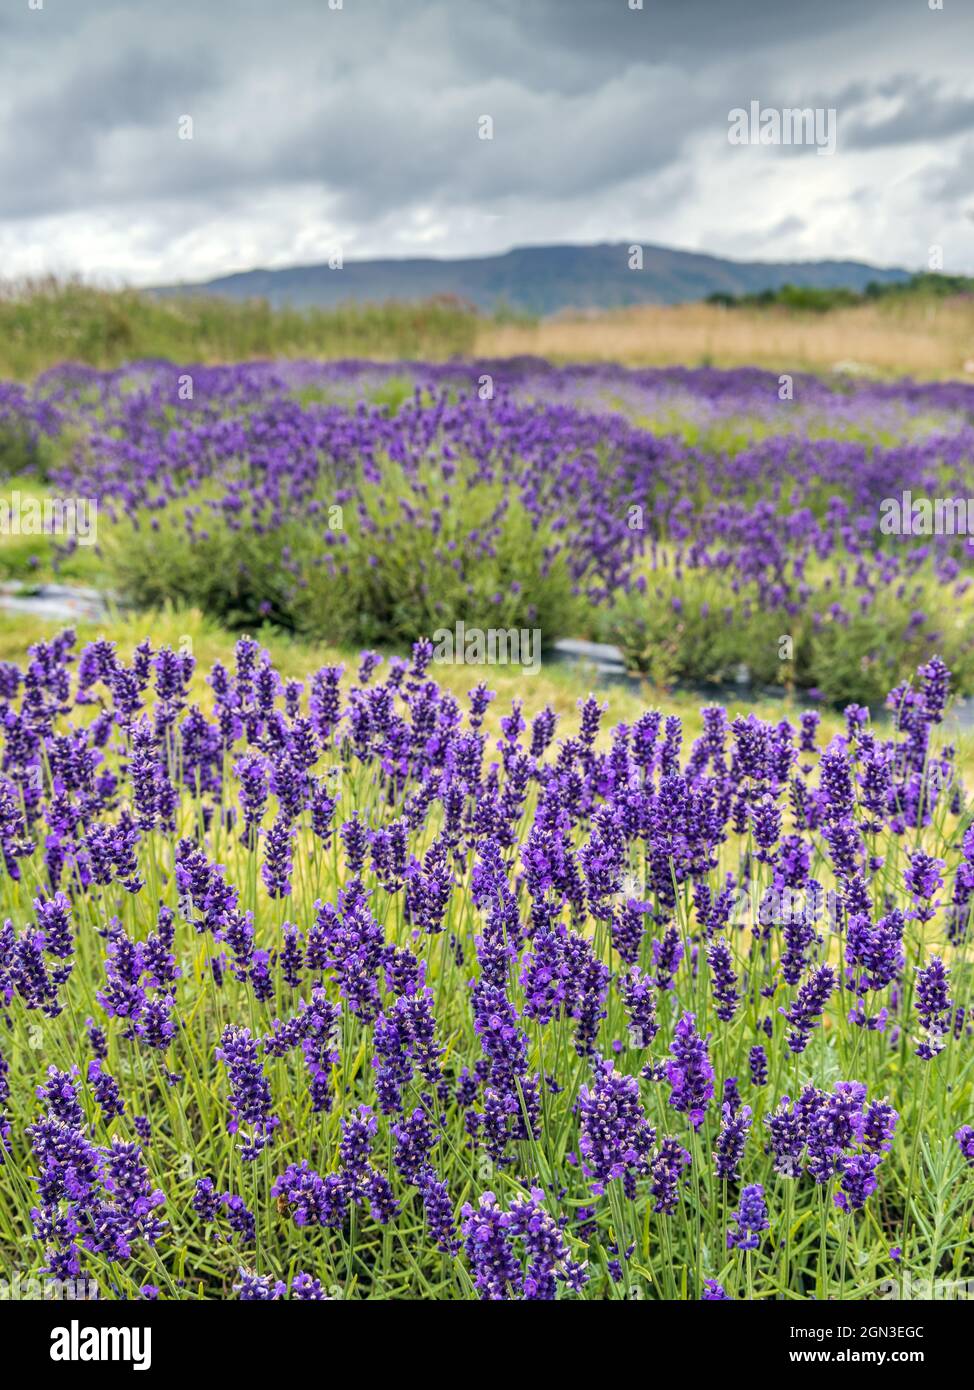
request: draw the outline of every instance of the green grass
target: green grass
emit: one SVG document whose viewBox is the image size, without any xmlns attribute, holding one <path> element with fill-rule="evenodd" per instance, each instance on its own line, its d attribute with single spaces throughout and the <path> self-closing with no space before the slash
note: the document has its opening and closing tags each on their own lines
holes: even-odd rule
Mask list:
<svg viewBox="0 0 974 1390">
<path fill-rule="evenodd" d="M 272 309 L 263 301 L 236 302 L 218 297 L 192 296 L 156 298 L 134 290 L 102 290 L 81 283 L 49 281 L 0 288 L 0 376 L 26 381 L 57 363 L 69 361 L 110 369 L 132 360 L 156 357 L 187 363 L 282 357 L 408 359 L 440 359 L 473 352 L 479 318 L 471 308 L 448 298 L 418 303 L 350 304 L 330 309 Z"/>
<path fill-rule="evenodd" d="M 661 436 L 676 436 L 685 445 L 708 453 L 723 454 L 732 457 L 765 441 L 795 434 L 808 441 L 831 439 L 860 444 L 867 448 L 892 448 L 903 443 L 904 438 L 919 438 L 936 430 L 938 421 L 921 415 L 904 418 L 903 428 L 878 427 L 872 423 L 831 419 L 826 415 L 803 411 L 799 407 L 792 416 L 761 419 L 744 414 L 723 416 L 715 421 L 699 420 L 675 408 L 649 415 L 632 414 L 633 424 Z M 617 399 L 608 407 L 628 413 L 623 402 Z"/>
</svg>

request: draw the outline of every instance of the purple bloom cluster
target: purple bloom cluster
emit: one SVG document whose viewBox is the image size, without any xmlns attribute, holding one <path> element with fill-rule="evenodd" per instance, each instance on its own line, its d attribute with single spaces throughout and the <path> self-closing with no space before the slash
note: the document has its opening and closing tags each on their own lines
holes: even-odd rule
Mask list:
<svg viewBox="0 0 974 1390">
<path fill-rule="evenodd" d="M 708 1105 L 714 1094 L 714 1072 L 708 1055 L 706 1041 L 696 1033 L 694 1014 L 684 1013 L 677 1024 L 670 1050 L 672 1059 L 666 1063 L 666 1075 L 671 1084 L 670 1103 L 676 1110 L 686 1113 L 695 1129 L 700 1127 Z"/>
<path fill-rule="evenodd" d="M 769 1227 L 764 1190 L 758 1183 L 742 1188 L 738 1209 L 731 1214 L 737 1227 L 736 1231 L 727 1231 L 727 1247 L 748 1251 L 760 1249 L 761 1233 Z"/>
<path fill-rule="evenodd" d="M 492 1301 L 520 1298 L 531 1301 L 554 1299 L 558 1280 L 577 1292 L 587 1278 L 584 1270 L 571 1259 L 559 1225 L 546 1209 L 544 1191 L 534 1187 L 528 1197 L 512 1202 L 507 1209 L 502 1208 L 493 1192 L 488 1191 L 481 1194 L 476 1208 L 467 1202 L 461 1210 L 461 1230 L 476 1289 L 482 1299 Z M 523 1247 L 526 1269 L 522 1264 L 515 1241 Z"/>
<path fill-rule="evenodd" d="M 636 1078 L 618 1074 L 608 1061 L 597 1068 L 592 1087 L 582 1086 L 579 1097 L 580 1131 L 579 1145 L 584 1172 L 593 1180 L 592 1191 L 600 1195 L 614 1178 L 622 1178 L 628 1196 L 634 1196 L 637 1176 L 647 1173 L 651 1164 L 649 1158 L 656 1136 L 645 1115 Z"/>
<path fill-rule="evenodd" d="M 974 1166 L 974 1128 L 970 1125 L 963 1125 L 956 1133 L 955 1138 L 967 1163 Z"/>
<path fill-rule="evenodd" d="M 891 1148 L 899 1115 L 887 1101 L 867 1100 L 867 1088 L 859 1082 L 839 1082 L 831 1093 L 807 1085 L 794 1103 L 786 1095 L 776 1109 L 764 1117 L 768 1133 L 768 1152 L 772 1155 L 775 1172 L 795 1179 L 805 1170 L 821 1185 L 840 1175 L 842 1191 L 835 1198 L 838 1206 L 858 1208 L 876 1187 L 875 1169 Z"/>
<path fill-rule="evenodd" d="M 0 424 L 14 419 L 29 438 L 83 431 L 86 445 L 61 466 L 58 482 L 137 528 L 173 536 L 200 556 L 200 600 L 217 602 L 206 559 L 231 555 L 237 566 L 225 582 L 245 620 L 328 618 L 326 599 L 353 577 L 368 576 L 372 611 L 361 616 L 364 631 L 385 620 L 399 639 L 420 629 L 416 613 L 430 614 L 430 595 L 476 591 L 489 564 L 492 602 L 512 624 L 531 618 L 531 585 L 497 562 L 502 520 L 519 512 L 547 535 L 542 574 L 560 565 L 580 595 L 605 605 L 621 595 L 682 612 L 684 584 L 730 577 L 735 604 L 699 604 L 700 617 L 724 628 L 739 624 L 743 658 L 753 608 L 789 619 L 810 612 L 812 631 L 842 632 L 883 609 L 879 598 L 893 594 L 903 609 L 909 649 L 931 658 L 946 634 L 913 594 L 920 566 L 958 597 L 969 582 L 968 553 L 951 538 L 905 534 L 881 545 L 876 516 L 881 500 L 914 489 L 918 497 L 935 472 L 944 496 L 966 496 L 965 464 L 971 453 L 971 385 L 794 380 L 803 406 L 782 423 L 777 377 L 757 370 L 624 369 L 607 364 L 561 368 L 525 360 L 410 365 L 416 389 L 395 412 L 359 397 L 404 370 L 401 365 L 302 362 L 193 368 L 193 399 L 173 398 L 176 371 L 159 363 L 136 363 L 129 372 L 49 371 L 33 390 L 0 385 Z M 143 826 L 171 815 L 166 775 L 156 755 L 184 707 L 192 659 L 177 653 L 145 664 L 146 683 L 107 671 L 133 730 L 138 727 L 149 677 L 166 711 L 163 727 L 140 734 L 138 820 Z M 743 451 L 705 450 L 645 428 L 603 404 L 607 396 L 643 420 L 689 407 L 700 423 L 775 412 L 777 429 L 751 439 Z M 419 526 L 431 536 L 413 618 L 397 618 L 410 599 L 400 582 L 405 541 Z M 312 678 L 309 728 L 328 742 L 336 732 L 334 667 Z M 754 804 L 744 808 L 761 856 L 771 855 L 780 826 L 780 808 L 756 781 Z M 255 718 L 280 692 L 293 703 L 299 696 L 258 664 L 245 676 L 243 720 Z M 458 473 L 466 488 L 483 481 L 501 495 L 498 511 L 486 528 L 468 520 L 459 502 Z M 927 814 L 922 760 L 892 791 L 906 816 Z M 819 413 L 857 427 L 870 441 L 820 437 L 800 427 Z M 325 506 L 338 497 L 355 534 L 324 529 Z M 369 651 L 358 666 L 359 687 L 372 693 L 383 658 Z M 287 857 L 284 826 L 277 827 L 272 884 L 284 883 Z M 594 747 L 600 711 L 595 701 L 583 714 L 582 747 Z M 924 713 L 941 714 L 947 685 L 935 674 Z M 252 844 L 261 819 L 259 794 L 244 818 L 245 843 Z M 879 641 L 864 665 L 883 671 L 896 667 Z M 673 729 L 659 751 L 659 769 L 667 776 L 676 743 Z M 379 481 L 399 504 L 376 508 L 372 491 Z M 477 386 L 487 373 L 497 389 L 486 411 Z M 374 706 L 361 700 L 359 735 L 365 741 Z M 259 563 L 244 539 L 260 536 L 269 559 Z M 815 726 L 802 727 L 802 751 L 815 750 Z M 529 756 L 537 756 L 551 735 L 542 723 Z M 107 663 L 102 653 L 90 660 L 85 675 L 97 676 Z M 644 527 L 629 526 L 633 503 L 645 509 Z M 917 709 L 898 700 L 902 718 L 912 722 Z M 874 441 L 881 429 L 898 435 L 888 446 Z M 868 786 L 878 796 L 878 759 Z M 849 731 L 861 730 L 853 705 Z M 170 436 L 176 410 L 178 446 Z"/>
</svg>

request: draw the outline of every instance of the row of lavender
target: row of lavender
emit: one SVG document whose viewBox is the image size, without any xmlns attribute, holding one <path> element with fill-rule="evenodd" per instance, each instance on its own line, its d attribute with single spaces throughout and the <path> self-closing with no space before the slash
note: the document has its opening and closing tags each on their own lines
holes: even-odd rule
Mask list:
<svg viewBox="0 0 974 1390">
<path fill-rule="evenodd" d="M 969 602 L 971 553 L 966 534 L 937 534 L 931 519 L 911 527 L 902 498 L 965 503 L 972 487 L 974 388 L 965 384 L 863 383 L 838 388 L 813 378 L 795 378 L 783 400 L 778 378 L 758 371 L 627 371 L 614 367 L 557 369 L 531 360 L 442 366 L 303 363 L 184 369 L 149 363 L 112 373 L 63 368 L 42 377 L 33 389 L 3 388 L 0 416 L 80 441 L 50 469 L 49 486 L 66 495 L 97 498 L 102 522 L 121 526 L 125 544 L 112 547 L 119 582 L 138 602 L 185 601 L 249 626 L 265 618 L 336 642 L 407 644 L 443 625 L 539 627 L 546 643 L 566 634 L 614 638 L 640 667 L 643 655 L 673 643 L 669 676 L 719 678 L 750 657 L 757 679 L 820 687 L 827 696 L 872 702 L 934 651 L 946 656 L 962 689 L 974 688 L 974 648 L 961 615 Z M 751 442 L 728 450 L 634 422 L 746 420 Z M 899 509 L 895 535 L 882 523 L 888 499 Z M 780 666 L 780 638 L 789 637 L 790 666 Z"/>
<path fill-rule="evenodd" d="M 476 1297 L 878 1297 L 908 1281 L 968 1275 L 974 1210 L 974 1050 L 969 1022 L 974 833 L 954 751 L 940 739 L 950 674 L 937 658 L 890 695 L 890 736 L 877 735 L 862 707 L 847 708 L 844 733 L 823 748 L 817 714 L 774 724 L 706 708 L 703 734 L 686 748 L 681 720 L 652 711 L 610 730 L 592 697 L 569 734 L 547 708 L 527 723 L 519 702 L 497 719 L 486 686 L 471 689 L 466 707 L 429 677 L 430 644 L 418 642 L 410 662 L 364 653 L 356 680 L 329 666 L 302 682 L 284 681 L 254 641 L 240 640 L 233 669 L 212 667 L 204 708 L 192 657 L 142 644 L 128 661 L 106 640 L 82 650 L 70 632 L 33 648 L 26 669 L 0 666 L 3 742 L 0 800 L 5 925 L 0 933 L 0 1264 L 25 1276 L 78 1282 L 103 1297 Z"/>
</svg>

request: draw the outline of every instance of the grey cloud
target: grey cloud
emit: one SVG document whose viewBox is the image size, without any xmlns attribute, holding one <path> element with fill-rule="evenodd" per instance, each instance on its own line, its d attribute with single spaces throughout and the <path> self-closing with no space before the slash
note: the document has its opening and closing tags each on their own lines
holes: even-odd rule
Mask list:
<svg viewBox="0 0 974 1390">
<path fill-rule="evenodd" d="M 863 116 L 851 123 L 844 132 L 844 137 L 850 148 L 866 149 L 937 141 L 959 135 L 974 129 L 974 96 L 943 94 L 940 83 L 906 74 L 884 84 L 878 89 L 881 96 L 898 100 L 900 108 L 891 115 L 873 120 Z"/>
<path fill-rule="evenodd" d="M 871 25 L 878 26 L 915 16 L 915 0 L 815 0 L 815 4 L 783 4 L 776 0 L 647 0 L 641 11 L 631 11 L 627 0 L 493 0 L 493 6 L 505 14 L 516 15 L 525 37 L 538 46 L 583 53 L 596 63 L 602 55 L 642 62 L 703 62 L 785 46 L 795 47 L 827 30 L 841 43 L 842 31 Z"/>
<path fill-rule="evenodd" d="M 804 231 L 806 226 L 805 220 L 795 215 L 789 215 L 769 229 L 768 235 L 772 237 L 784 236 Z"/>
<path fill-rule="evenodd" d="M 941 161 L 927 172 L 922 181 L 922 195 L 933 202 L 945 204 L 963 204 L 974 203 L 974 136 L 963 142 L 953 161 Z"/>
</svg>

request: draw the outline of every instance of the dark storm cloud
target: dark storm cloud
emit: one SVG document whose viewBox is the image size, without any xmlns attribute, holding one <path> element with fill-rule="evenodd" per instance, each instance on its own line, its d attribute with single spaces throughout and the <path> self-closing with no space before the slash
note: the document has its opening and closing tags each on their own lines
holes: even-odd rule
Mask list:
<svg viewBox="0 0 974 1390">
<path fill-rule="evenodd" d="M 133 5 L 115 9 L 109 38 L 116 50 L 78 63 L 86 28 L 76 25 L 71 45 L 42 36 L 53 47 L 40 84 L 10 102 L 0 142 L 0 215 L 14 217 L 112 203 L 125 193 L 134 201 L 313 182 L 335 193 L 349 216 L 364 217 L 444 192 L 458 198 L 490 200 L 530 193 L 540 199 L 591 192 L 675 162 L 687 135 L 703 124 L 726 119 L 726 100 L 706 101 L 672 71 L 657 69 L 649 81 L 626 80 L 614 58 L 593 65 L 582 34 L 572 42 L 570 28 L 560 21 L 546 43 L 526 44 L 521 12 L 505 7 L 374 3 L 360 11 L 329 12 L 321 0 L 315 8 L 247 5 L 226 28 L 224 45 L 214 20 L 234 7 L 211 4 L 180 26 L 181 3 L 169 4 L 161 34 L 170 51 L 150 56 L 140 45 L 138 15 L 159 6 Z M 273 73 L 264 102 L 249 99 L 247 88 L 273 56 Z M 185 111 L 196 121 L 193 144 L 176 140 L 176 118 Z M 477 141 L 476 119 L 485 112 L 495 120 L 495 142 Z M 627 26 L 642 32 L 644 16 L 623 12 Z M 210 40 L 208 61 L 197 46 L 201 33 Z M 572 79 L 563 58 L 575 53 Z"/>
<path fill-rule="evenodd" d="M 793 47 L 827 32 L 840 42 L 843 32 L 870 24 L 878 31 L 890 23 L 917 15 L 916 0 L 816 0 L 812 3 L 783 3 L 777 0 L 646 0 L 638 16 L 630 10 L 628 0 L 495 0 L 491 7 L 516 17 L 525 38 L 538 45 L 589 54 L 593 61 L 606 54 L 614 60 L 702 62 L 782 46 Z"/>
<path fill-rule="evenodd" d="M 133 47 L 118 53 L 93 53 L 89 61 L 40 87 L 32 86 L 19 100 L 8 103 L 0 149 L 0 216 L 20 216 L 53 209 L 70 210 L 102 201 L 105 196 L 125 197 L 136 169 L 127 168 L 126 148 L 133 154 L 163 128 L 175 131 L 175 114 L 213 88 L 207 65 L 199 54 L 161 56 Z M 140 178 L 157 179 L 160 191 L 169 185 L 166 169 L 145 169 Z M 120 168 L 106 167 L 102 161 L 114 151 L 124 159 Z"/>
</svg>

